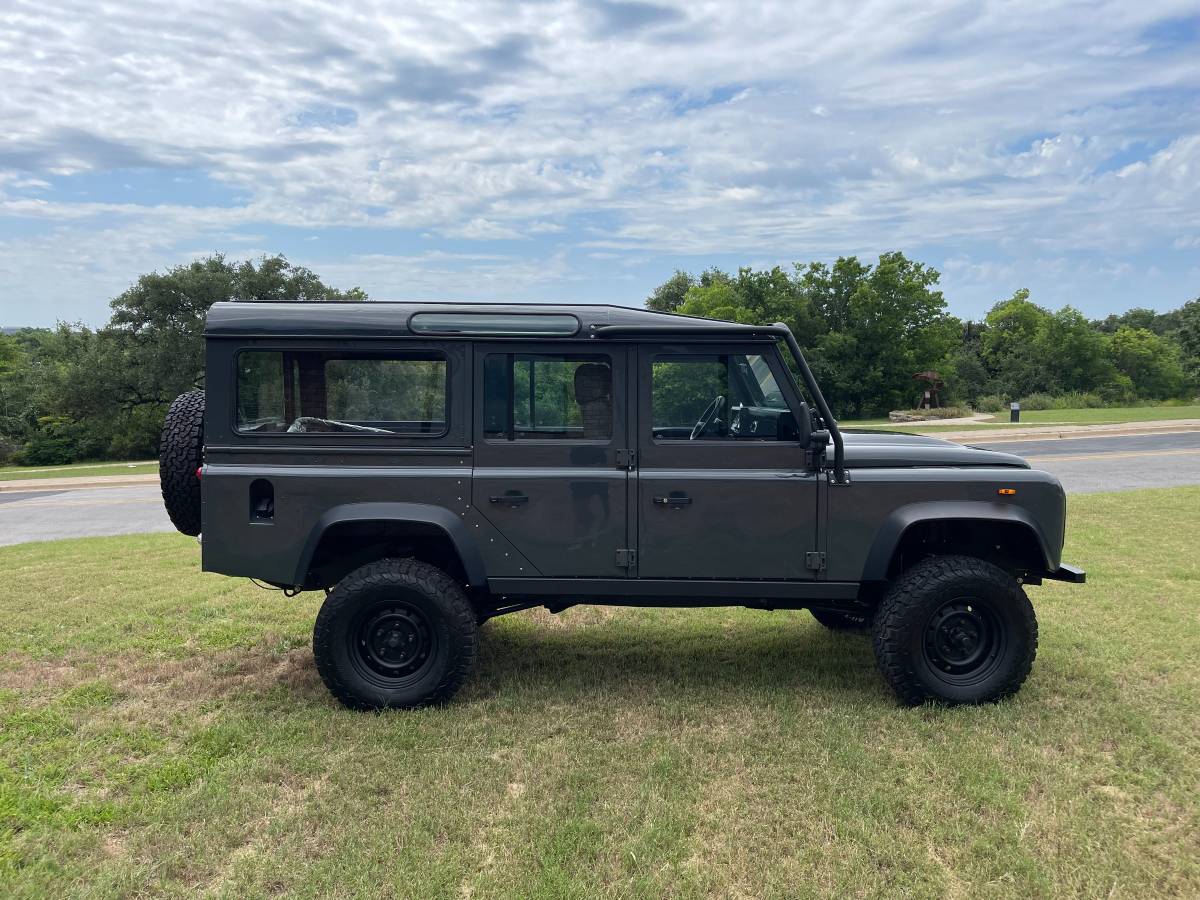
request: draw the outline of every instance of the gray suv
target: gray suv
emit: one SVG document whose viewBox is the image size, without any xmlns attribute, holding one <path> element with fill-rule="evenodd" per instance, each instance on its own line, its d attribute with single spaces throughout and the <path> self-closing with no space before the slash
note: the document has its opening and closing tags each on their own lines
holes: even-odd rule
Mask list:
<svg viewBox="0 0 1200 900">
<path fill-rule="evenodd" d="M 206 326 L 206 392 L 185 393 L 170 407 L 160 445 L 165 506 L 181 532 L 201 535 L 203 570 L 257 579 L 288 592 L 325 589 L 312 643 L 319 672 L 336 699 L 353 708 L 415 707 L 449 700 L 473 668 L 480 626 L 489 618 L 542 605 L 555 614 L 578 603 L 688 607 L 736 605 L 765 610 L 806 608 L 828 628 L 870 632 L 881 673 L 903 702 L 978 703 L 1012 695 L 1025 680 L 1035 656 L 1038 626 L 1023 587 L 1048 578 L 1082 583 L 1083 572 L 1061 563 L 1066 501 L 1058 480 L 1014 456 L 901 433 L 842 434 L 793 335 L 784 325 L 752 326 L 608 306 L 372 303 L 217 303 Z"/>
</svg>

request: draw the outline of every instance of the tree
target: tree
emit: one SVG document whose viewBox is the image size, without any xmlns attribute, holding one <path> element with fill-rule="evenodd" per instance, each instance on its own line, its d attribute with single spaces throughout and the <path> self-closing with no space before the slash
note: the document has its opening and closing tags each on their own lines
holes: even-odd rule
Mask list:
<svg viewBox="0 0 1200 900">
<path fill-rule="evenodd" d="M 102 329 L 96 357 L 88 361 L 99 368 L 104 386 L 124 410 L 144 405 L 169 403 L 176 395 L 203 384 L 203 327 L 208 308 L 221 301 L 267 302 L 288 301 L 362 301 L 367 297 L 358 287 L 345 292 L 324 285 L 311 270 L 290 264 L 283 256 L 263 257 L 257 265 L 249 260 L 234 265 L 218 254 L 188 264 L 140 276 L 134 284 L 112 301 L 113 315 L 107 327 Z"/>
<path fill-rule="evenodd" d="M 646 301 L 647 308 L 663 312 L 675 312 L 684 301 L 686 294 L 696 284 L 695 280 L 689 273 L 676 269 L 674 273 L 666 282 L 656 288 Z"/>
<path fill-rule="evenodd" d="M 939 273 L 898 253 L 883 254 L 874 267 L 851 257 L 839 258 L 831 267 L 821 263 L 794 266 L 791 274 L 779 267 L 760 271 L 742 267 L 734 276 L 712 268 L 697 278 L 678 272 L 671 281 L 690 284 L 677 312 L 750 324 L 787 323 L 812 358 L 826 394 L 842 415 L 885 412 L 892 407 L 911 405 L 915 390 L 912 377 L 915 372 L 938 367 L 957 342 L 962 323 L 945 313 L 945 300 L 936 288 Z"/>
<path fill-rule="evenodd" d="M 959 340 L 962 323 L 946 313 L 944 296 L 935 288 L 940 278 L 938 271 L 896 252 L 882 254 L 874 268 L 849 257 L 837 260 L 825 279 L 817 277 L 810 280 L 815 305 L 826 332 L 817 342 L 814 366 L 825 389 L 838 398 L 842 415 L 874 415 L 912 406 L 916 391 L 912 376 L 918 371 L 939 370 Z"/>
<path fill-rule="evenodd" d="M 1128 378 L 1139 398 L 1148 399 L 1165 399 L 1177 395 L 1183 385 L 1184 374 L 1175 345 L 1146 329 L 1121 326 L 1109 339 L 1108 354 L 1118 372 Z"/>
<path fill-rule="evenodd" d="M 1106 354 L 1106 342 L 1104 336 L 1095 330 L 1081 313 L 1068 305 L 1048 317 L 1043 323 L 1044 328 L 1034 341 L 1037 355 L 1044 365 L 1046 389 L 1054 393 L 1069 391 L 1085 392 L 1095 390 L 1097 386 L 1107 384 L 1113 377 L 1113 367 Z"/>
<path fill-rule="evenodd" d="M 1053 312 L 1033 302 L 1027 288 L 994 305 L 982 322 L 963 322 L 947 314 L 936 270 L 896 253 L 887 253 L 873 265 L 845 256 L 832 263 L 794 264 L 792 271 L 740 269 L 733 275 L 713 267 L 697 277 L 679 271 L 652 293 L 647 306 L 744 323 L 786 322 L 794 331 L 828 397 L 842 415 L 872 415 L 911 405 L 916 390 L 911 375 L 935 369 L 947 384 L 947 399 L 973 402 L 1023 399 L 1035 393 L 1090 393 L 1109 403 L 1136 398 L 1165 398 L 1200 389 L 1200 298 L 1164 314 L 1140 307 L 1092 323 L 1070 305 Z"/>
<path fill-rule="evenodd" d="M 1111 334 L 1121 327 L 1137 328 L 1148 330 L 1160 336 L 1167 336 L 1178 329 L 1178 310 L 1160 314 L 1154 310 L 1142 307 L 1137 307 L 1120 314 L 1111 314 L 1101 321 L 1093 323 L 1096 330 L 1104 333 Z"/>
<path fill-rule="evenodd" d="M 114 312 L 108 325 L 95 334 L 95 341 L 77 356 L 80 377 L 70 379 L 74 388 L 66 399 L 67 410 L 76 418 L 97 418 L 107 411 L 125 433 L 110 436 L 122 455 L 152 451 L 166 406 L 181 393 L 203 385 L 203 327 L 208 308 L 220 301 L 264 302 L 361 301 L 368 298 L 358 287 L 344 292 L 324 284 L 312 270 L 289 263 L 283 255 L 232 264 L 219 254 L 143 276 L 110 303 Z"/>
<path fill-rule="evenodd" d="M 1194 391 L 1200 391 L 1200 297 L 1185 304 L 1178 312 L 1178 328 L 1174 336 L 1180 350 L 1181 362 L 1187 377 L 1191 383 L 1190 388 Z"/>
<path fill-rule="evenodd" d="M 109 323 L 98 331 L 59 323 L 58 329 L 23 330 L 0 346 L 4 361 L 13 355 L 7 345 L 15 339 L 23 364 L 0 362 L 0 434 L 26 446 L 26 461 L 71 461 L 82 456 L 152 456 L 165 409 L 178 394 L 203 384 L 203 327 L 208 308 L 217 301 L 362 301 L 367 296 L 357 288 L 344 292 L 324 285 L 311 270 L 292 265 L 282 256 L 235 263 L 217 255 L 143 276 L 111 302 L 113 313 Z"/>
</svg>

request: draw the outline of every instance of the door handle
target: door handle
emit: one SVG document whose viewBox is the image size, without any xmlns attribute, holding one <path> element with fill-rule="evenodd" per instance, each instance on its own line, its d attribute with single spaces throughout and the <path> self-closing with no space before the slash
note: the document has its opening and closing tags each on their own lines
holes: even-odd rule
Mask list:
<svg viewBox="0 0 1200 900">
<path fill-rule="evenodd" d="M 673 496 L 654 496 L 652 503 L 675 508 L 689 505 L 693 502 L 691 498 L 685 495 L 681 495 Z"/>
<path fill-rule="evenodd" d="M 493 504 L 501 504 L 515 506 L 524 504 L 529 502 L 529 496 L 522 494 L 515 493 L 489 497 L 489 502 Z"/>
</svg>

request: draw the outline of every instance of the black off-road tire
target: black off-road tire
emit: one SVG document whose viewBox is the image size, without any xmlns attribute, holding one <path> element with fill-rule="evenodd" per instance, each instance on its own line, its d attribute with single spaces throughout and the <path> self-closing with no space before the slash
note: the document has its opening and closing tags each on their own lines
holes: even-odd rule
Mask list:
<svg viewBox="0 0 1200 900">
<path fill-rule="evenodd" d="M 813 617 L 821 624 L 832 631 L 853 632 L 865 632 L 871 623 L 866 615 L 854 615 L 845 613 L 823 610 L 810 610 Z"/>
<path fill-rule="evenodd" d="M 331 693 L 345 706 L 359 710 L 421 707 L 448 702 L 466 679 L 475 662 L 478 643 L 476 614 L 460 585 L 440 569 L 413 559 L 395 558 L 373 562 L 350 573 L 330 591 L 316 618 L 312 647 L 318 671 Z"/>
<path fill-rule="evenodd" d="M 160 435 L 159 458 L 160 485 L 166 511 L 175 527 L 184 534 L 194 536 L 201 533 L 201 482 L 197 472 L 202 464 L 204 436 L 203 428 L 205 396 L 202 390 L 194 390 L 181 395 L 171 404 Z"/>
<path fill-rule="evenodd" d="M 1036 654 L 1038 633 L 1034 610 L 1017 579 L 991 563 L 962 555 L 930 558 L 912 567 L 896 580 L 880 604 L 873 623 L 873 640 L 878 669 L 903 703 L 917 705 L 930 700 L 950 704 L 975 704 L 995 701 L 1014 694 L 1027 678 Z"/>
</svg>

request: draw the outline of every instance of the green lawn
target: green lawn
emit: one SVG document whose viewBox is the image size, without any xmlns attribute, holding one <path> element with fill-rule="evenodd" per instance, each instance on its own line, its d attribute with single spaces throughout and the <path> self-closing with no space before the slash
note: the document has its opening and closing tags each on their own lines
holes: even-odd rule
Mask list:
<svg viewBox="0 0 1200 900">
<path fill-rule="evenodd" d="M 132 474 L 156 474 L 158 470 L 158 461 L 138 462 L 82 463 L 58 467 L 0 466 L 0 481 L 17 480 Z"/>
<path fill-rule="evenodd" d="M 1021 416 L 1022 421 L 1032 424 L 1114 424 L 1119 423 L 1184 419 L 1200 419 L 1200 404 L 1186 406 L 1168 406 L 1116 408 L 1022 411 Z M 1004 413 L 999 417 L 1008 418 Z"/>
<path fill-rule="evenodd" d="M 1132 422 L 1164 421 L 1183 419 L 1200 419 L 1200 405 L 1089 409 L 1033 410 L 1022 411 L 1020 423 L 1015 425 L 1009 422 L 1007 412 L 994 414 L 993 420 L 972 424 L 944 425 L 935 421 L 928 423 L 894 423 L 885 418 L 850 420 L 838 423 L 845 428 L 872 428 L 879 427 L 906 431 L 915 429 L 923 432 L 979 430 L 1028 426 L 1042 426 L 1060 424 L 1120 424 Z"/>
<path fill-rule="evenodd" d="M 452 706 L 416 713 L 356 714 L 335 706 L 315 674 L 308 643 L 319 594 L 290 599 L 240 581 L 198 573 L 195 541 L 173 534 L 0 547 L 0 720 L 0 896 L 129 896 L 620 897 L 804 896 L 1103 897 L 1198 896 L 1200 884 L 1200 488 L 1073 497 L 1067 560 L 1089 569 L 1089 585 L 1031 588 L 1043 632 L 1038 659 L 1026 688 L 1010 702 L 978 708 L 899 708 L 878 679 L 867 639 L 827 632 L 803 612 L 573 609 L 559 616 L 524 612 L 489 624 L 477 673 Z"/>
</svg>

